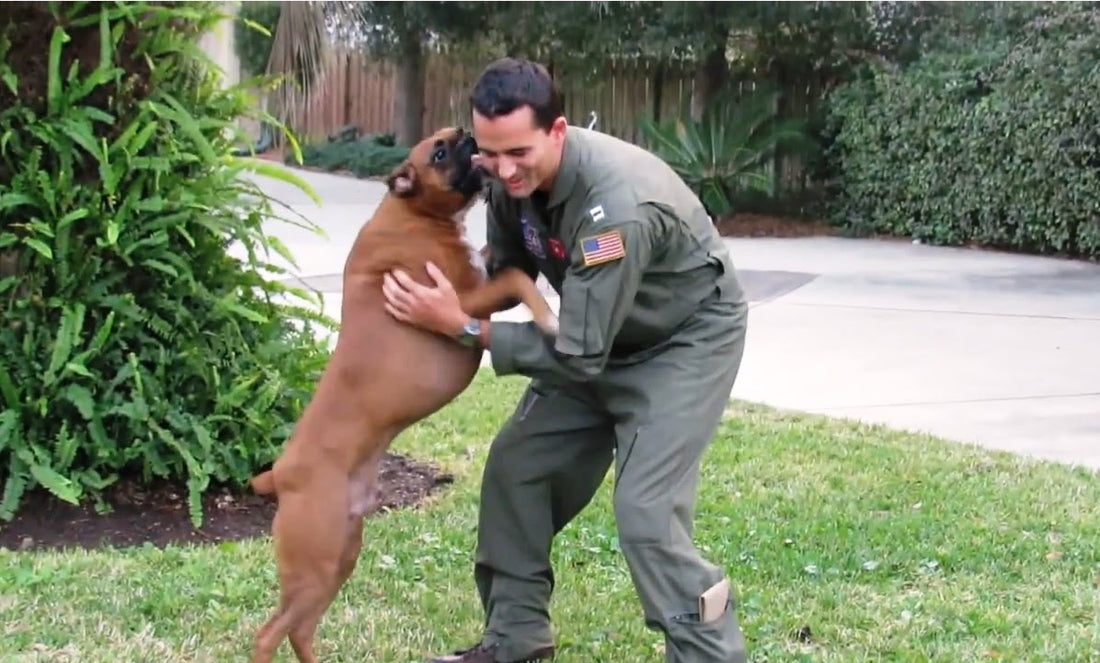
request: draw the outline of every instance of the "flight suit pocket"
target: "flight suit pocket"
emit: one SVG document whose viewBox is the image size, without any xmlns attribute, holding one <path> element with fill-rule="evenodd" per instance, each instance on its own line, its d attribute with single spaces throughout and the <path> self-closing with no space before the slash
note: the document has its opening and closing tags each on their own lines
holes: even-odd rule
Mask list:
<svg viewBox="0 0 1100 663">
<path fill-rule="evenodd" d="M 600 318 L 599 313 L 600 302 L 588 288 L 571 287 L 570 281 L 566 281 L 562 294 L 561 303 L 562 309 L 559 314 L 560 328 L 555 347 L 562 354 L 577 356 L 598 354 L 603 348 L 603 330 L 598 322 Z"/>
<path fill-rule="evenodd" d="M 526 420 L 531 411 L 538 402 L 538 401 L 546 395 L 532 382 L 528 387 L 524 393 L 515 414 L 515 419 L 520 422 Z"/>
<path fill-rule="evenodd" d="M 525 419 L 533 407 L 540 396 L 538 394 L 531 392 L 523 404 L 520 415 L 521 420 Z"/>
<path fill-rule="evenodd" d="M 737 278 L 734 264 L 728 250 L 722 249 L 708 251 L 707 256 L 710 263 L 717 268 L 718 273 L 715 279 L 720 297 L 724 301 L 740 301 L 745 296 Z"/>
<path fill-rule="evenodd" d="M 722 616 L 726 611 L 730 598 L 730 585 L 728 579 L 724 578 L 701 594 L 698 600 L 698 610 L 699 620 L 703 623 L 712 623 Z"/>
</svg>

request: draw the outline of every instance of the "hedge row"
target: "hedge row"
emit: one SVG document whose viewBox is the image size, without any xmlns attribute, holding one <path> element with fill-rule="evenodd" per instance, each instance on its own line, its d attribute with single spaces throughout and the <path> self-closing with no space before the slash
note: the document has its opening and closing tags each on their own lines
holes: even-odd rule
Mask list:
<svg viewBox="0 0 1100 663">
<path fill-rule="evenodd" d="M 838 89 L 830 98 L 829 123 L 834 134 L 830 158 L 837 178 L 829 213 L 831 221 L 856 233 L 911 236 L 933 244 L 978 244 L 1002 249 L 1081 256 L 1100 256 L 1100 10 L 1076 5 L 1068 10 L 1054 9 L 998 48 L 978 49 L 966 55 L 938 52 L 901 71 L 880 71 Z"/>
<path fill-rule="evenodd" d="M 325 142 L 306 144 L 301 148 L 302 165 L 329 171 L 350 171 L 360 178 L 379 177 L 389 173 L 408 157 L 409 149 L 395 145 L 393 134 L 373 134 L 361 137 L 354 128 L 348 128 L 331 137 Z M 298 165 L 293 155 L 288 153 L 285 161 L 291 165 Z"/>
</svg>

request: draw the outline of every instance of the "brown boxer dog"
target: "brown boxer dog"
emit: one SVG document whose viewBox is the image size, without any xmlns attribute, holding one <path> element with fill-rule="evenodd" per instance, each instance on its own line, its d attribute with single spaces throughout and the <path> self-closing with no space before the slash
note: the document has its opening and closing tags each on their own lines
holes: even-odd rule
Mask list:
<svg viewBox="0 0 1100 663">
<path fill-rule="evenodd" d="M 552 337 L 557 331 L 557 319 L 529 276 L 517 269 L 505 269 L 488 281 L 479 254 L 466 242 L 463 220 L 482 188 L 482 173 L 471 161 L 477 150 L 474 139 L 460 129 L 444 128 L 411 149 L 408 159 L 388 176 L 389 192 L 359 233 L 344 266 L 341 328 L 333 355 L 287 445 L 271 469 L 251 480 L 255 492 L 278 495 L 272 531 L 281 592 L 278 608 L 255 636 L 252 663 L 269 663 L 285 636 L 300 663 L 316 663 L 312 640 L 323 615 L 356 566 L 361 546 L 364 517 L 379 505 L 377 478 L 380 460 L 395 436 L 448 404 L 468 386 L 479 367 L 482 351 L 397 321 L 383 309 L 382 275 L 398 267 L 423 284 L 432 284 L 424 265 L 430 260 L 451 280 L 466 313 L 483 319 L 520 301 L 530 309 L 541 330 Z"/>
</svg>

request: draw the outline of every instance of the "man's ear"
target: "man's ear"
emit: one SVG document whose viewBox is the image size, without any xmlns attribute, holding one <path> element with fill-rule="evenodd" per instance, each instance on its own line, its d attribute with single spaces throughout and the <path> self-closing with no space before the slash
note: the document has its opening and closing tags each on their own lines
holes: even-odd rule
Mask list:
<svg viewBox="0 0 1100 663">
<path fill-rule="evenodd" d="M 417 187 L 416 171 L 410 162 L 406 161 L 391 172 L 387 177 L 386 182 L 390 192 L 399 197 L 408 197 L 416 193 Z"/>
<path fill-rule="evenodd" d="M 551 125 L 549 132 L 548 132 L 555 141 L 559 143 L 564 141 L 568 126 L 568 122 L 564 116 L 558 116 Z"/>
</svg>

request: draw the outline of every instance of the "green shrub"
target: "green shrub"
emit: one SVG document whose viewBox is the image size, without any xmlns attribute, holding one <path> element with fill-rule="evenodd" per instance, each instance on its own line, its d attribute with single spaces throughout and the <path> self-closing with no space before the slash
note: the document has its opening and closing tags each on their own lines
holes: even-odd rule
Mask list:
<svg viewBox="0 0 1100 663">
<path fill-rule="evenodd" d="M 256 105 L 240 88 L 225 89 L 197 46 L 197 37 L 220 19 L 216 3 L 23 3 L 5 4 L 0 49 L 0 275 L 0 466 L 3 478 L 0 518 L 11 519 L 25 491 L 40 485 L 71 503 L 90 497 L 103 509 L 102 490 L 122 477 L 186 481 L 193 522 L 201 523 L 200 496 L 211 482 L 242 482 L 275 456 L 304 405 L 327 351 L 313 336 L 315 326 L 333 326 L 304 306 L 308 296 L 268 279 L 282 271 L 266 262 L 263 254 L 286 249 L 263 234 L 262 222 L 276 217 L 268 200 L 246 175 L 248 169 L 306 186 L 278 167 L 232 157 L 237 119 Z M 232 257 L 227 250 L 234 244 L 247 252 L 246 262 Z"/>
<path fill-rule="evenodd" d="M 243 70 L 253 77 L 265 73 L 270 56 L 273 36 L 281 14 L 281 2 L 257 1 L 240 2 L 238 13 L 239 20 L 235 22 L 234 39 L 235 49 Z"/>
<path fill-rule="evenodd" d="M 410 149 L 394 145 L 394 134 L 376 134 L 358 138 L 357 131 L 343 131 L 336 136 L 323 143 L 305 144 L 301 151 L 302 165 L 321 169 L 327 171 L 350 171 L 360 178 L 385 176 L 407 158 Z M 285 161 L 289 164 L 296 164 L 293 155 L 288 154 Z"/>
<path fill-rule="evenodd" d="M 831 121 L 835 135 L 830 157 L 838 176 L 829 215 L 832 221 L 855 232 L 911 236 L 934 244 L 976 244 L 1005 249 L 1100 257 L 1100 10 L 1083 5 L 1052 5 L 1023 32 L 1009 35 L 1003 42 L 962 55 L 951 52 L 932 53 L 901 72 L 878 70 L 871 77 L 843 86 L 830 99 Z"/>
<path fill-rule="evenodd" d="M 698 196 L 712 217 L 721 218 L 733 212 L 736 200 L 750 200 L 760 193 L 770 196 L 773 192 L 773 176 L 769 168 L 777 151 L 783 149 L 791 153 L 811 154 L 816 147 L 806 130 L 805 120 L 795 118 L 780 118 L 776 111 L 777 91 L 762 88 L 742 95 L 726 92 L 713 99 L 699 121 L 678 118 L 659 123 L 646 116 L 639 117 L 639 127 L 646 147 L 667 162 Z"/>
</svg>

